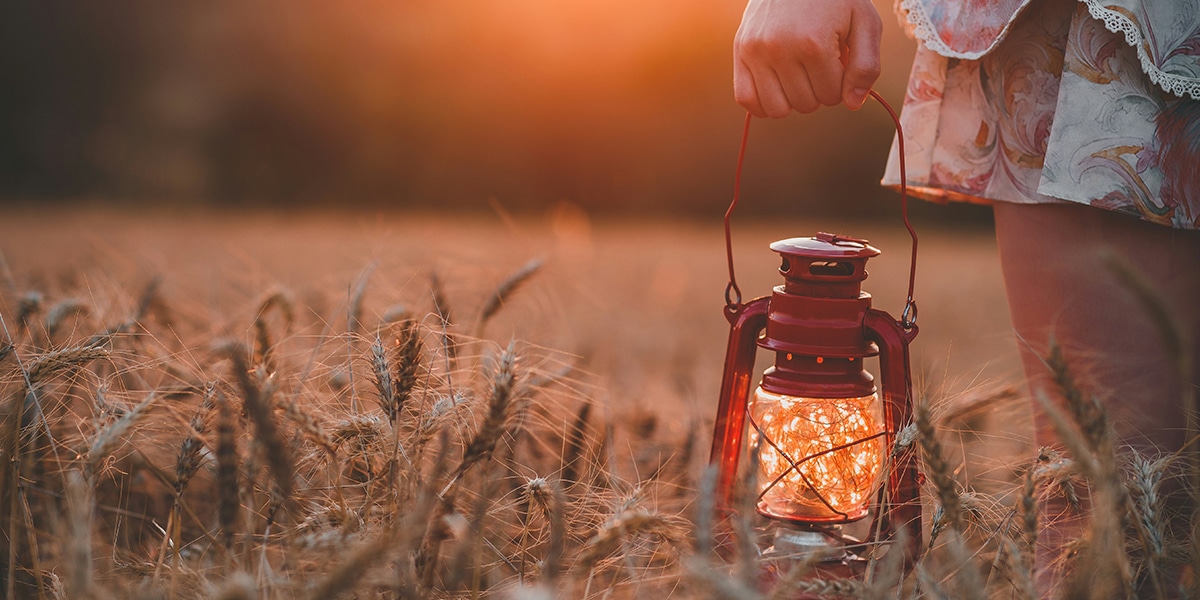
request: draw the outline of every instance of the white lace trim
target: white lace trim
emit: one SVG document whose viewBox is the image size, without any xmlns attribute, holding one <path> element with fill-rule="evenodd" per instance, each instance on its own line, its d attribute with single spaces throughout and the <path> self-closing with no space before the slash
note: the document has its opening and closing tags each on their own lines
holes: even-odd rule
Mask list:
<svg viewBox="0 0 1200 600">
<path fill-rule="evenodd" d="M 931 20 L 922 0 L 899 0 L 897 7 L 901 17 L 907 20 L 912 32 L 927 48 L 944 57 L 973 60 L 979 59 L 994 49 L 1004 38 L 1011 27 L 1016 15 L 1020 14 L 1031 1 L 1026 0 L 1018 7 L 1013 16 L 988 47 L 982 51 L 974 52 L 962 52 L 952 49 L 939 35 Z"/>
<path fill-rule="evenodd" d="M 1194 100 L 1200 100 L 1200 79 L 1172 74 L 1163 71 L 1154 64 L 1144 46 L 1141 30 L 1136 24 L 1120 13 L 1101 6 L 1097 0 L 1081 0 L 1087 7 L 1092 17 L 1102 22 L 1110 32 L 1124 34 L 1125 41 L 1137 51 L 1143 72 L 1148 76 L 1150 80 L 1168 92 L 1180 97 L 1189 97 Z"/>
<path fill-rule="evenodd" d="M 1138 26 L 1123 15 L 1100 5 L 1099 0 L 1079 0 L 1086 5 L 1092 17 L 1102 22 L 1110 32 L 1123 34 L 1127 43 L 1137 50 L 1143 71 L 1152 81 L 1168 92 L 1180 97 L 1188 97 L 1200 101 L 1200 79 L 1167 73 L 1156 66 L 1143 46 L 1142 34 Z M 927 48 L 944 57 L 974 60 L 979 59 L 991 51 L 1003 40 L 1016 17 L 1025 9 L 1030 0 L 1023 2 L 1009 22 L 986 49 L 976 52 L 960 52 L 953 49 L 940 37 L 930 18 L 922 0 L 899 0 L 897 7 L 901 17 L 907 21 L 912 32 Z"/>
</svg>

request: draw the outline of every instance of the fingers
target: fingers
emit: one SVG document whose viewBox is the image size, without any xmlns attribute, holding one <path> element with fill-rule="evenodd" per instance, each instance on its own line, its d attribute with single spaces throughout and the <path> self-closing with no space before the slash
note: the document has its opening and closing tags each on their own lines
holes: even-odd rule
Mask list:
<svg viewBox="0 0 1200 600">
<path fill-rule="evenodd" d="M 782 66 L 779 72 L 780 79 L 790 108 L 800 113 L 805 114 L 816 111 L 823 102 L 819 100 L 815 92 L 808 72 L 803 65 L 793 63 Z"/>
<path fill-rule="evenodd" d="M 772 69 L 760 67 L 753 70 L 744 63 L 738 62 L 735 66 L 735 100 L 755 117 L 783 118 L 791 111 L 790 105 L 779 78 Z"/>
<path fill-rule="evenodd" d="M 760 102 L 754 79 L 748 67 L 740 61 L 735 60 L 734 69 L 734 92 L 736 102 L 744 108 L 755 117 L 762 118 L 767 116 Z"/>
<path fill-rule="evenodd" d="M 820 53 L 815 44 L 774 44 L 752 43 L 736 49 L 734 85 L 736 101 L 756 117 L 783 118 L 793 110 L 802 113 L 810 113 L 818 109 L 822 104 L 832 106 L 841 103 L 842 66 L 835 53 L 836 41 L 826 45 L 831 51 L 818 59 L 814 58 Z"/>
<path fill-rule="evenodd" d="M 847 107 L 857 111 L 863 104 L 869 91 L 879 77 L 881 69 L 880 60 L 880 43 L 882 32 L 882 21 L 876 11 L 856 10 L 852 13 L 850 26 L 846 41 L 848 53 L 842 84 L 842 98 Z"/>
<path fill-rule="evenodd" d="M 834 106 L 840 104 L 843 100 L 842 88 L 844 71 L 840 58 L 840 46 L 836 33 L 831 30 L 826 32 L 822 39 L 810 41 L 802 47 L 804 60 L 801 69 L 805 73 L 802 83 L 811 90 L 816 102 L 826 106 Z M 814 105 L 810 110 L 801 112 L 811 112 L 818 107 Z"/>
<path fill-rule="evenodd" d="M 860 107 L 879 74 L 879 57 L 882 22 L 871 0 L 749 0 L 734 45 L 734 85 L 736 101 L 756 116 L 783 117 L 793 110 L 803 113 L 813 112 L 822 105 L 831 106 L 843 103 L 854 109 Z"/>
</svg>

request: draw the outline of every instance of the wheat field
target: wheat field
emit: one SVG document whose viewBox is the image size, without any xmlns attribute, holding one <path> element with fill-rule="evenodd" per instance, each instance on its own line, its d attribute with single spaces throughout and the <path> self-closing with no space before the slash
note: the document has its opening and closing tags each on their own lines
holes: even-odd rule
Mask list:
<svg viewBox="0 0 1200 600">
<path fill-rule="evenodd" d="M 924 232 L 917 290 L 922 330 L 913 348 L 919 417 L 893 452 L 918 452 L 925 466 L 925 541 L 915 568 L 902 572 L 893 553 L 882 552 L 865 581 L 816 577 L 801 560 L 774 586 L 761 581 L 770 561 L 764 524 L 743 510 L 729 522 L 712 523 L 711 477 L 706 466 L 727 327 L 721 313 L 725 276 L 720 223 L 596 221 L 566 204 L 538 216 L 487 215 L 461 218 L 415 214 L 127 212 L 102 208 L 14 209 L 0 223 L 0 456 L 0 578 L 5 598 L 587 598 L 698 597 L 1033 598 L 1039 525 L 1035 504 L 1046 497 L 1090 499 L 1092 518 L 1070 561 L 1100 578 L 1067 577 L 1062 597 L 1171 597 L 1198 559 L 1190 531 L 1171 530 L 1159 490 L 1164 478 L 1189 476 L 1179 459 L 1127 456 L 1111 443 L 1104 416 L 1060 357 L 1049 356 L 1069 402 L 1062 424 L 1066 451 L 1035 448 L 993 244 L 984 230 Z M 740 283 L 749 295 L 766 294 L 777 278 L 770 240 L 828 230 L 869 238 L 886 253 L 869 264 L 876 306 L 898 313 L 904 293 L 908 242 L 899 224 L 796 222 L 734 224 Z"/>
</svg>

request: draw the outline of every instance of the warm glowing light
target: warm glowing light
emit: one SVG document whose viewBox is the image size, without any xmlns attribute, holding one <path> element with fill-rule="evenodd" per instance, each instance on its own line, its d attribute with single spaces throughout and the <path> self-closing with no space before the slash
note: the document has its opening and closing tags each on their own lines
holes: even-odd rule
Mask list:
<svg viewBox="0 0 1200 600">
<path fill-rule="evenodd" d="M 751 436 L 756 443 L 761 435 L 765 437 L 759 448 L 759 510 L 768 516 L 823 521 L 849 521 L 864 517 L 882 468 L 884 441 L 878 413 L 878 399 L 873 395 L 856 398 L 821 399 L 786 396 L 765 391 L 759 387 L 749 408 L 752 420 Z"/>
</svg>

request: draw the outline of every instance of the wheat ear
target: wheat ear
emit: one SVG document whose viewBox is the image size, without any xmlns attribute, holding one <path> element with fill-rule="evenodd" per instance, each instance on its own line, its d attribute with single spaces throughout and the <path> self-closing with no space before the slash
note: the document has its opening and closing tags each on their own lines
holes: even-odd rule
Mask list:
<svg viewBox="0 0 1200 600">
<path fill-rule="evenodd" d="M 90 314 L 91 307 L 78 298 L 67 298 L 55 304 L 47 313 L 45 320 L 45 328 L 48 336 L 52 338 L 69 317 L 76 315 L 83 316 Z"/>
<path fill-rule="evenodd" d="M 18 331 L 22 332 L 29 329 L 29 320 L 41 310 L 44 298 L 40 292 L 34 291 L 27 291 L 18 301 L 16 319 Z"/>
<path fill-rule="evenodd" d="M 336 455 L 337 443 L 317 418 L 313 416 L 312 412 L 302 408 L 298 403 L 284 398 L 280 403 L 284 416 L 300 429 L 304 436 L 319 447 L 331 458 Z"/>
<path fill-rule="evenodd" d="M 1036 576 L 1036 566 L 1035 555 L 1037 546 L 1039 522 L 1036 495 L 1035 464 L 1028 468 L 1022 480 L 1022 488 L 1017 500 L 1015 512 L 1019 518 L 1020 530 L 1020 538 L 1023 544 L 1024 556 L 1029 559 L 1021 565 L 1031 580 Z M 1015 548 L 1016 552 L 1021 553 L 1022 548 Z"/>
<path fill-rule="evenodd" d="M 30 386 L 35 387 L 61 371 L 80 365 L 95 359 L 106 357 L 110 354 L 107 349 L 99 345 L 82 345 L 53 351 L 39 355 L 32 360 L 27 367 L 26 374 Z"/>
<path fill-rule="evenodd" d="M 387 357 L 387 353 L 381 338 L 377 335 L 371 346 L 371 364 L 374 381 L 379 398 L 379 404 L 390 421 L 394 423 L 397 413 L 395 406 L 396 394 L 395 387 Z"/>
<path fill-rule="evenodd" d="M 430 277 L 430 288 L 434 310 L 440 321 L 439 333 L 446 361 L 447 373 L 453 371 L 457 358 L 457 343 L 450 330 L 453 323 L 451 305 L 446 297 L 442 281 L 438 274 L 435 270 Z"/>
<path fill-rule="evenodd" d="M 352 290 L 347 309 L 347 330 L 352 336 L 362 331 L 362 325 L 361 321 L 363 300 L 365 295 L 366 288 L 371 275 L 376 267 L 376 262 L 371 262 L 364 269 L 357 280 Z"/>
<path fill-rule="evenodd" d="M 1129 496 L 1129 511 L 1133 517 L 1139 540 L 1145 555 L 1144 566 L 1158 597 L 1163 597 L 1161 575 L 1164 571 L 1167 545 L 1167 533 L 1164 521 L 1166 510 L 1166 499 L 1159 492 L 1171 456 L 1149 459 L 1134 451 L 1130 463 L 1130 475 L 1127 485 Z"/>
<path fill-rule="evenodd" d="M 941 507 L 941 519 L 935 519 L 934 528 L 930 535 L 929 548 L 933 545 L 942 528 L 949 527 L 956 531 L 962 531 L 962 519 L 961 500 L 952 473 L 952 468 L 945 458 L 945 454 L 934 427 L 929 408 L 922 402 L 915 408 L 915 423 L 919 432 L 918 441 L 921 447 L 924 460 L 938 496 Z"/>
<path fill-rule="evenodd" d="M 1091 517 L 1092 538 L 1081 558 L 1080 565 L 1069 579 L 1068 589 L 1097 590 L 1101 593 L 1118 594 L 1128 597 L 1132 593 L 1131 582 L 1132 577 L 1128 557 L 1123 550 L 1123 519 L 1126 513 L 1128 495 L 1116 469 L 1108 423 L 1102 407 L 1096 401 L 1074 407 L 1068 399 L 1068 407 L 1073 413 L 1082 412 L 1083 422 L 1073 421 L 1040 389 L 1034 396 L 1055 427 L 1058 437 L 1072 454 L 1085 475 L 1094 483 Z M 1076 390 L 1063 389 L 1063 395 L 1082 394 Z M 1084 574 L 1090 569 L 1096 572 L 1094 576 Z"/>
<path fill-rule="evenodd" d="M 688 527 L 685 520 L 678 516 L 642 510 L 628 510 L 616 515 L 603 525 L 587 542 L 579 557 L 580 566 L 586 570 L 594 568 L 598 561 L 607 557 L 617 550 L 623 540 L 639 535 L 650 535 L 659 537 L 671 544 L 677 546 L 686 544 Z"/>
<path fill-rule="evenodd" d="M 284 335 L 288 334 L 293 326 L 294 318 L 294 313 L 291 299 L 287 293 L 281 290 L 276 290 L 269 294 L 260 305 L 254 321 L 255 337 L 255 344 L 254 363 L 263 365 L 269 372 L 275 372 L 275 367 L 273 359 L 274 348 L 266 320 L 266 314 L 273 309 L 278 310 L 283 320 L 283 329 Z"/>
<path fill-rule="evenodd" d="M 562 474 L 561 479 L 567 487 L 573 485 L 579 481 L 578 473 L 585 458 L 583 452 L 587 439 L 587 432 L 588 422 L 592 406 L 592 402 L 584 402 L 580 407 L 567 434 L 566 446 L 562 456 Z"/>
<path fill-rule="evenodd" d="M 86 456 L 85 473 L 90 481 L 96 470 L 115 448 L 127 431 L 143 417 L 148 412 L 148 408 L 157 400 L 157 394 L 151 393 L 145 400 L 126 412 L 118 419 L 106 427 L 98 431 L 93 438 Z"/>
<path fill-rule="evenodd" d="M 214 382 L 207 385 L 204 397 L 198 409 L 189 423 L 189 431 L 181 445 L 176 464 L 176 474 L 175 489 L 177 497 L 182 494 L 187 485 L 198 470 L 201 463 L 201 451 L 204 444 L 203 439 L 206 427 L 206 420 L 214 405 L 214 397 L 217 389 Z"/>
<path fill-rule="evenodd" d="M 544 263 L 542 258 L 534 258 L 506 278 L 499 284 L 483 304 L 475 335 L 477 338 L 481 337 L 486 324 L 497 314 L 511 295 L 538 272 Z"/>
<path fill-rule="evenodd" d="M 378 336 L 372 346 L 372 368 L 381 406 L 394 428 L 408 400 L 412 397 L 417 384 L 419 368 L 421 364 L 422 346 L 419 325 L 412 319 L 403 323 L 397 342 L 390 358 Z"/>
<path fill-rule="evenodd" d="M 474 465 L 491 457 L 497 444 L 505 430 L 505 425 L 515 398 L 515 364 L 516 360 L 514 344 L 510 343 L 508 347 L 500 356 L 497 369 L 492 378 L 492 387 L 488 405 L 488 411 L 483 424 L 476 433 L 466 448 L 462 459 L 452 478 L 452 483 L 457 480 Z"/>
</svg>

